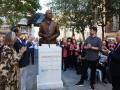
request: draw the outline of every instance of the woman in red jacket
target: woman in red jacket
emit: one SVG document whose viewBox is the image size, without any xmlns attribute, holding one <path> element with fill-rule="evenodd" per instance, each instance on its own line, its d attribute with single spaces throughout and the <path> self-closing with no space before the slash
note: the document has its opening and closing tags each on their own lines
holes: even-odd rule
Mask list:
<svg viewBox="0 0 120 90">
<path fill-rule="evenodd" d="M 77 66 L 78 54 L 78 47 L 77 42 L 74 38 L 72 41 L 71 48 L 72 61 L 72 62 L 74 69 L 75 67 L 76 73 L 78 70 L 77 71 Z"/>
<path fill-rule="evenodd" d="M 66 71 L 66 70 L 68 67 L 68 51 L 67 40 L 65 39 L 64 38 L 61 45 L 62 49 L 62 70 Z"/>
</svg>

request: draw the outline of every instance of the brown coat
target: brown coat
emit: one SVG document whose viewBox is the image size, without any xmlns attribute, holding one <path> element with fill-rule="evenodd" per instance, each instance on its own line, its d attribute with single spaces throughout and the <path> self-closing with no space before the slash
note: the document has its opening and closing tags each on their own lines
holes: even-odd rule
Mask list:
<svg viewBox="0 0 120 90">
<path fill-rule="evenodd" d="M 58 24 L 56 22 L 52 21 L 51 20 L 51 24 L 48 24 L 46 20 L 45 22 L 43 22 L 40 26 L 39 31 L 39 35 L 42 39 L 40 40 L 42 40 L 42 44 L 55 44 L 56 42 L 57 37 L 60 35 L 59 28 Z M 50 32 L 49 33 L 49 31 L 50 31 Z"/>
</svg>

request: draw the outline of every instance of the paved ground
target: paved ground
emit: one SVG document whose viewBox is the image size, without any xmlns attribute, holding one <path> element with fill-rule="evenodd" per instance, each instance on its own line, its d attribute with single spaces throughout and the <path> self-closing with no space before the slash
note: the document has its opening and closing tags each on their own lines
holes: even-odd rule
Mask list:
<svg viewBox="0 0 120 90">
<path fill-rule="evenodd" d="M 77 76 L 74 70 L 67 70 L 67 71 L 62 73 L 62 77 L 64 85 L 64 88 L 58 89 L 54 89 L 55 90 L 90 90 L 89 82 L 87 81 L 85 82 L 85 86 L 84 87 L 76 86 L 74 85 L 79 81 L 80 77 L 78 74 Z M 28 90 L 36 90 L 36 69 L 37 71 L 36 66 L 31 65 L 31 66 L 28 67 L 29 74 L 27 78 L 28 78 L 28 84 L 27 82 Z M 95 86 L 95 90 L 112 90 L 111 87 L 111 85 L 109 84 L 105 84 L 98 82 Z M 49 90 L 53 90 L 53 89 L 49 89 Z"/>
<path fill-rule="evenodd" d="M 87 81 L 85 82 L 85 86 L 84 87 L 76 86 L 74 85 L 79 81 L 80 77 L 80 76 L 75 74 L 75 71 L 71 70 L 67 70 L 69 71 L 63 72 L 63 80 L 65 88 L 65 90 L 90 90 L 89 81 Z M 98 82 L 97 83 L 95 86 L 95 90 L 112 90 L 111 87 L 111 85 L 109 84 L 105 84 Z M 63 88 L 63 90 L 64 90 L 64 89 Z"/>
</svg>

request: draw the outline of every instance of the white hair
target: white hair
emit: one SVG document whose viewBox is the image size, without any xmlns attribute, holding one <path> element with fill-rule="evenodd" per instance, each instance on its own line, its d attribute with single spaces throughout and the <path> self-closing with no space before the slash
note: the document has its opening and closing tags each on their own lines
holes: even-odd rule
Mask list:
<svg viewBox="0 0 120 90">
<path fill-rule="evenodd" d="M 14 41 L 16 37 L 16 34 L 13 32 L 11 32 L 11 40 L 13 40 Z"/>
</svg>

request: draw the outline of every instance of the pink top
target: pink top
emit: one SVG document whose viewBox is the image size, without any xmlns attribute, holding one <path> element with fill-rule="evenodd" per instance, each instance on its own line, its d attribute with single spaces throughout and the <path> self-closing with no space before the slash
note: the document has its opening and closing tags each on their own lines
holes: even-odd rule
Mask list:
<svg viewBox="0 0 120 90">
<path fill-rule="evenodd" d="M 71 46 L 74 51 L 76 57 L 77 56 L 78 56 L 77 44 L 72 44 L 72 46 Z"/>
</svg>

